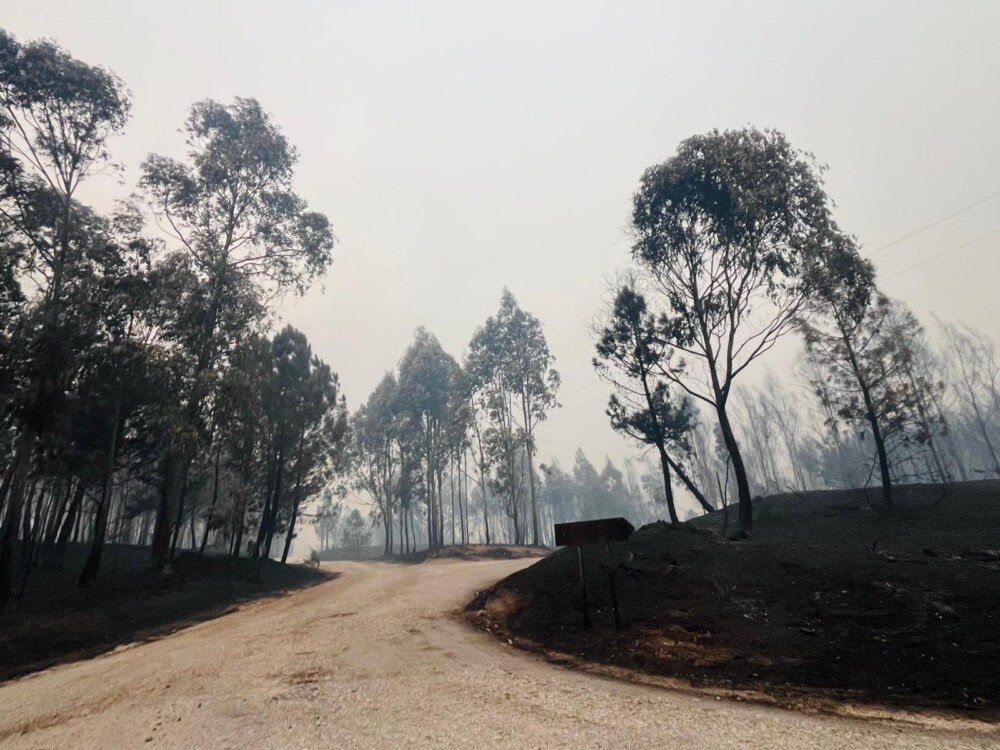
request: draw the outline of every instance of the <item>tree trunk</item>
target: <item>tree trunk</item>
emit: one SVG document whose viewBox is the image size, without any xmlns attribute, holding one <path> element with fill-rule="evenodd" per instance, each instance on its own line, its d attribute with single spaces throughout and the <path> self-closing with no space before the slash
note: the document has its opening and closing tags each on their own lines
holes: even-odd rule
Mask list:
<svg viewBox="0 0 1000 750">
<path fill-rule="evenodd" d="M 188 473 L 185 471 L 182 483 L 173 536 L 168 559 L 172 562 L 174 558 L 176 548 L 181 532 L 182 523 L 184 515 L 185 505 L 187 490 L 187 483 Z"/>
<path fill-rule="evenodd" d="M 740 530 L 749 534 L 753 528 L 753 519 L 752 498 L 747 473 L 734 432 L 726 412 L 725 400 L 717 402 L 717 413 L 726 448 L 729 453 L 734 472 L 736 476 L 738 495 L 738 519 Z"/>
<path fill-rule="evenodd" d="M 400 550 L 400 554 L 409 554 L 409 540 L 408 535 L 405 530 L 405 509 L 400 500 L 399 511 L 399 528 Z"/>
<path fill-rule="evenodd" d="M 678 476 L 686 487 L 696 499 L 706 513 L 714 512 L 715 509 L 700 490 L 690 478 L 681 465 L 674 461 L 667 454 L 667 460 L 670 466 Z"/>
<path fill-rule="evenodd" d="M 286 564 L 293 537 L 301 495 L 302 475 L 302 462 L 303 442 L 304 436 L 300 435 L 297 452 L 296 467 L 296 481 L 292 511 L 281 558 L 281 563 Z"/>
<path fill-rule="evenodd" d="M 154 526 L 151 554 L 154 569 L 161 571 L 167 566 L 170 558 L 172 525 L 180 500 L 182 488 L 187 471 L 188 460 L 183 450 L 175 446 L 170 446 L 167 451 L 163 469 L 163 486 Z"/>
<path fill-rule="evenodd" d="M 60 526 L 60 522 L 65 518 L 73 492 L 73 484 L 72 480 L 66 480 L 66 491 L 60 503 L 57 504 L 49 520 L 45 536 L 46 554 L 51 555 L 56 542 Z"/>
<path fill-rule="evenodd" d="M 533 431 L 531 423 L 527 398 L 522 393 L 522 409 L 525 431 L 525 448 L 529 481 L 532 521 L 532 546 L 539 546 L 539 523 L 533 465 Z"/>
<path fill-rule="evenodd" d="M 659 454 L 665 491 L 665 495 L 671 524 L 676 526 L 680 523 L 676 513 L 670 475 L 670 464 L 665 447 L 662 441 L 658 441 L 656 446 Z"/>
<path fill-rule="evenodd" d="M 83 587 L 89 585 L 96 579 L 105 542 L 110 507 L 115 463 L 117 457 L 122 405 L 120 396 L 116 398 L 112 423 L 112 431 L 104 475 L 100 499 L 95 518 L 93 543 L 84 567 L 78 581 L 78 586 Z"/>
<path fill-rule="evenodd" d="M 884 439 L 874 407 L 869 388 L 859 374 L 859 380 L 866 409 L 868 420 L 871 427 L 879 461 L 883 498 L 887 506 L 891 506 L 893 501 L 893 491 L 891 474 Z"/>
<path fill-rule="evenodd" d="M 199 550 L 199 555 L 204 555 L 208 537 L 211 514 L 217 504 L 220 474 L 220 465 L 222 444 L 220 440 L 216 453 L 216 458 L 214 464 L 213 489 L 209 512 L 205 520 L 202 539 Z"/>
<path fill-rule="evenodd" d="M 284 462 L 283 452 L 279 451 L 277 461 L 274 487 L 272 492 L 265 500 L 265 506 L 261 516 L 261 520 L 254 552 L 252 556 L 256 559 L 260 557 L 269 557 L 273 532 L 272 525 L 277 516 L 277 507 L 279 503 L 282 489 Z"/>
<path fill-rule="evenodd" d="M 37 432 L 33 427 L 26 427 L 20 434 L 15 452 L 7 505 L 6 521 L 0 534 L 0 611 L 4 608 L 11 596 L 14 570 L 14 554 L 25 498 L 26 481 L 32 462 Z"/>
</svg>

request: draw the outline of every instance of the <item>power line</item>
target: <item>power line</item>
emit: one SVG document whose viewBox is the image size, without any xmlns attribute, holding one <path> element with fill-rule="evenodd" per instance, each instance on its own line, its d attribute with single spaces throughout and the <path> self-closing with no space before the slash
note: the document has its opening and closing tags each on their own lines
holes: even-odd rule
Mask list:
<svg viewBox="0 0 1000 750">
<path fill-rule="evenodd" d="M 574 404 L 569 407 L 562 409 L 560 413 L 564 413 L 577 410 L 578 409 L 586 406 L 590 406 L 597 403 L 606 401 L 607 397 L 603 396 L 581 403 Z"/>
<path fill-rule="evenodd" d="M 951 213 L 892 241 L 871 252 L 868 257 L 873 257 L 903 242 L 944 223 L 983 204 L 1000 196 L 1000 189 Z"/>
<path fill-rule="evenodd" d="M 567 393 L 559 394 L 559 398 L 564 398 L 586 389 L 592 386 L 601 382 L 600 379 L 596 379 L 586 384 L 568 392 Z"/>
<path fill-rule="evenodd" d="M 989 237 L 1000 233 L 1000 227 L 992 231 L 938 254 L 903 269 L 883 278 L 882 281 L 885 281 L 924 265 L 965 248 Z"/>
</svg>

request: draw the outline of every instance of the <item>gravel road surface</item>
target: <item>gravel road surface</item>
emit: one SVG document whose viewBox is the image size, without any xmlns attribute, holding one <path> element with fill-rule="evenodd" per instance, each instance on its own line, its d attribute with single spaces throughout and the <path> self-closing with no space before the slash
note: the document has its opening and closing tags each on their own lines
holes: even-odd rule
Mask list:
<svg viewBox="0 0 1000 750">
<path fill-rule="evenodd" d="M 937 728 L 894 721 L 870 721 L 811 715 L 612 681 L 552 666 L 462 625 L 451 614 L 476 591 L 533 560 L 471 562 L 438 561 L 412 566 L 381 563 L 326 563 L 340 578 L 279 599 L 253 603 L 235 613 L 158 640 L 90 660 L 64 665 L 0 686 L 0 748 L 309 748 L 604 748 L 747 748 L 802 750 L 813 748 L 1000 748 L 1000 734 L 945 722 Z"/>
</svg>

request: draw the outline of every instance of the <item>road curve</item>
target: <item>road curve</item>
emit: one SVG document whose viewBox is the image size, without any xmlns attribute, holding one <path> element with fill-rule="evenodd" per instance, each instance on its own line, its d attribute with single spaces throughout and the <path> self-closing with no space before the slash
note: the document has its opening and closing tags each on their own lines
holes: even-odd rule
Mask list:
<svg viewBox="0 0 1000 750">
<path fill-rule="evenodd" d="M 412 566 L 377 563 L 327 563 L 328 568 L 343 574 L 335 580 L 279 599 L 251 604 L 231 615 L 190 628 L 169 637 L 90 660 L 62 666 L 0 686 L 0 746 L 7 748 L 326 748 L 646 748 L 765 748 L 769 750 L 821 748 L 1000 748 L 1000 734 L 808 715 L 622 683 L 564 670 L 508 647 L 455 621 L 449 614 L 475 591 L 531 562 L 531 560 L 473 562 L 441 561 Z"/>
</svg>

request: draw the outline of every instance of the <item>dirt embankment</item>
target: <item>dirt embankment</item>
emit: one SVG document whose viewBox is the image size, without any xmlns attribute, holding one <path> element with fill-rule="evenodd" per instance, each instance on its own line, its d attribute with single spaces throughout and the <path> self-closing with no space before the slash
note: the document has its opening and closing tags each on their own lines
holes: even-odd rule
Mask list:
<svg viewBox="0 0 1000 750">
<path fill-rule="evenodd" d="M 993 721 L 1000 716 L 1000 481 L 902 488 L 892 510 L 871 508 L 863 493 L 829 492 L 779 496 L 762 501 L 757 508 L 757 527 L 750 540 L 726 541 L 722 513 L 675 530 L 660 524 L 637 531 L 627 543 L 611 546 L 625 628 L 615 631 L 610 604 L 605 548 L 586 547 L 585 558 L 593 628 L 583 629 L 576 550 L 565 549 L 481 592 L 467 608 L 468 618 L 504 638 L 581 666 L 601 665 L 680 680 L 694 686 L 758 694 L 780 703 L 824 709 L 846 702 L 955 711 Z"/>
<path fill-rule="evenodd" d="M 263 561 L 258 580 L 245 559 L 232 562 L 225 557 L 183 553 L 175 560 L 171 576 L 155 576 L 149 573 L 148 548 L 132 547 L 108 548 L 97 584 L 85 589 L 77 589 L 76 582 L 88 545 L 71 545 L 61 568 L 45 567 L 33 568 L 23 600 L 14 603 L 0 615 L 0 681 L 48 667 L 59 662 L 93 656 L 133 642 L 149 640 L 198 622 L 226 614 L 252 599 L 275 595 L 330 579 L 331 573 L 297 564 L 282 565 L 273 561 Z"/>
</svg>

